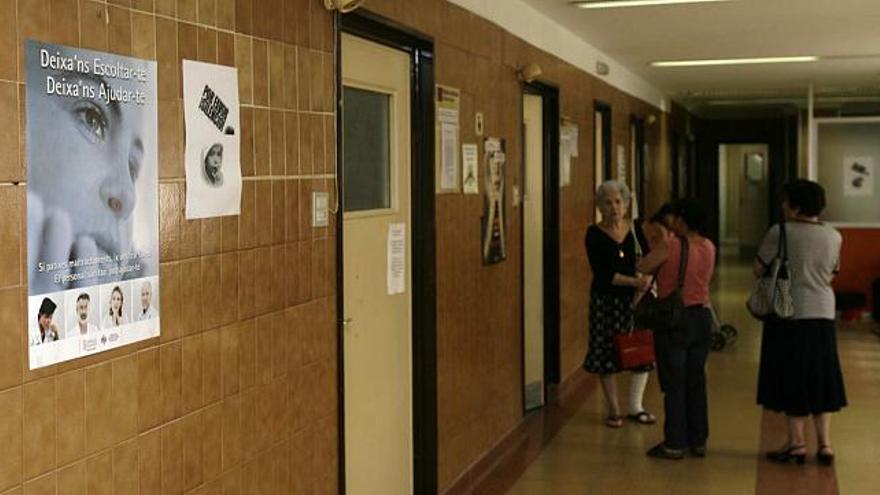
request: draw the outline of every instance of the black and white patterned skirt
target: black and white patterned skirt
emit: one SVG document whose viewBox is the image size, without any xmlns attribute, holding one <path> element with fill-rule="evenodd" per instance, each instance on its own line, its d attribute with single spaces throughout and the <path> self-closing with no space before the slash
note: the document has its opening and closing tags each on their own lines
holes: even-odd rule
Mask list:
<svg viewBox="0 0 880 495">
<path fill-rule="evenodd" d="M 583 366 L 588 373 L 609 374 L 623 371 L 618 365 L 613 335 L 630 331 L 633 327 L 632 297 L 628 295 L 621 295 L 603 294 L 593 290 L 590 297 L 589 318 L 589 347 Z M 653 369 L 654 365 L 648 365 L 632 371 L 649 371 Z"/>
</svg>

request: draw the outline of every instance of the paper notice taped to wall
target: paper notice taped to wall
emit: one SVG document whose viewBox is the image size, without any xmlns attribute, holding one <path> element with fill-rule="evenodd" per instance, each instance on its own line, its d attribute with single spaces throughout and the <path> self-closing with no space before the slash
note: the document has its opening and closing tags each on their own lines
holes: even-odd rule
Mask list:
<svg viewBox="0 0 880 495">
<path fill-rule="evenodd" d="M 387 244 L 387 291 L 389 295 L 401 294 L 405 292 L 406 288 L 406 223 L 394 223 L 389 225 Z"/>
</svg>

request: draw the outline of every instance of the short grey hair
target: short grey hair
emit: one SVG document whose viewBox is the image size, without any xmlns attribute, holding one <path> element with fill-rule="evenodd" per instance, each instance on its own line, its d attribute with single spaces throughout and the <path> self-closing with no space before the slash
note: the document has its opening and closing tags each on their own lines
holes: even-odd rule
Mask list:
<svg viewBox="0 0 880 495">
<path fill-rule="evenodd" d="M 598 187 L 596 194 L 596 205 L 602 205 L 609 194 L 613 192 L 617 192 L 620 194 L 624 204 L 629 205 L 631 200 L 631 192 L 628 186 L 623 182 L 616 180 L 607 180 Z"/>
</svg>

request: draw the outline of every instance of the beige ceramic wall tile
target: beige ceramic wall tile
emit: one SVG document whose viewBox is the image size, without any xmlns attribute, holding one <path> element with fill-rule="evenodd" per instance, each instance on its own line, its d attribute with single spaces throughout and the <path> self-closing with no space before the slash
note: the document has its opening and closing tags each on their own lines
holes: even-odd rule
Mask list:
<svg viewBox="0 0 880 495">
<path fill-rule="evenodd" d="M 54 469 L 56 464 L 56 449 L 55 445 L 56 425 L 55 377 L 44 379 L 32 382 L 24 386 L 24 422 L 23 426 L 24 468 L 24 479 L 31 479 L 42 475 Z"/>
<path fill-rule="evenodd" d="M 182 340 L 182 385 L 183 413 L 187 414 L 201 407 L 204 401 L 203 397 L 202 356 L 202 335 L 196 335 Z"/>
<path fill-rule="evenodd" d="M 284 113 L 282 110 L 271 110 L 269 115 L 270 123 L 270 174 L 274 176 L 282 176 L 287 175 L 286 158 L 286 146 L 285 142 L 286 138 L 285 130 Z"/>
<path fill-rule="evenodd" d="M 241 251 L 239 279 L 239 313 L 241 318 L 252 318 L 255 314 L 255 253 L 253 250 Z"/>
<path fill-rule="evenodd" d="M 132 21 L 130 9 L 125 9 L 112 7 L 107 10 L 106 15 L 109 20 L 108 29 L 108 48 L 114 53 L 131 56 L 132 52 Z"/>
<path fill-rule="evenodd" d="M 198 21 L 198 0 L 177 0 L 177 15 L 179 19 L 194 23 Z"/>
<path fill-rule="evenodd" d="M 95 453 L 112 445 L 114 438 L 112 429 L 108 426 L 112 424 L 112 363 L 104 363 L 86 370 L 86 450 L 87 454 Z"/>
<path fill-rule="evenodd" d="M 16 0 L 0 0 L 0 80 L 13 81 L 17 80 L 19 56 L 19 51 L 16 47 L 20 46 L 16 34 L 16 26 L 17 22 L 16 11 Z"/>
<path fill-rule="evenodd" d="M 133 9 L 147 12 L 151 13 L 155 13 L 155 7 L 156 3 L 160 3 L 155 0 L 131 0 L 131 5 Z"/>
<path fill-rule="evenodd" d="M 0 136 L 0 154 L 6 158 L 0 162 L 0 181 L 19 181 L 23 179 L 22 169 L 19 162 L 19 119 L 12 119 L 9 131 Z M 18 98 L 18 89 L 15 83 L 9 82 L 0 82 L 0 115 L 17 115 L 19 103 Z M 8 197 L 12 194 L 11 189 L 0 193 Z M 0 277 L 9 276 L 8 271 L 4 270 L 0 273 Z"/>
<path fill-rule="evenodd" d="M 233 34 L 220 31 L 217 35 L 217 63 L 221 65 L 230 66 L 230 67 L 235 66 L 235 37 Z"/>
<path fill-rule="evenodd" d="M 270 181 L 257 181 L 255 185 L 256 198 L 255 217 L 256 227 L 255 231 L 256 235 L 256 241 L 258 246 L 269 246 L 272 242 L 272 225 L 271 221 L 272 207 L 272 189 Z M 258 292 L 263 300 L 266 293 Z"/>
<path fill-rule="evenodd" d="M 235 324 L 223 327 L 220 332 L 221 378 L 223 398 L 228 398 L 238 393 L 240 388 L 240 325 Z"/>
<path fill-rule="evenodd" d="M 239 317 L 239 309 L 237 303 L 239 296 L 239 289 L 238 285 L 239 275 L 239 254 L 236 252 L 224 254 L 221 259 L 221 299 L 224 305 L 220 311 L 221 315 L 221 325 L 229 325 L 235 323 Z"/>
<path fill-rule="evenodd" d="M 153 430 L 138 437 L 137 441 L 138 453 L 138 470 L 140 494 L 162 493 L 162 430 Z"/>
<path fill-rule="evenodd" d="M 23 491 L 23 495 L 54 495 L 56 492 L 57 477 L 55 473 L 50 473 L 40 478 L 29 481 L 24 484 Z"/>
<path fill-rule="evenodd" d="M 106 6 L 89 0 L 80 0 L 80 43 L 83 48 L 101 51 L 108 51 L 108 32 L 107 11 Z"/>
<path fill-rule="evenodd" d="M 271 137 L 269 111 L 263 108 L 255 108 L 253 113 L 254 115 L 254 167 L 256 176 L 266 176 L 271 174 Z"/>
<path fill-rule="evenodd" d="M 222 391 L 220 363 L 220 329 L 216 328 L 202 333 L 203 359 L 203 384 L 204 404 L 209 405 L 213 404 L 220 400 L 222 396 Z"/>
<path fill-rule="evenodd" d="M 20 221 L 22 208 L 19 192 L 17 187 L 0 186 L 0 202 L 4 207 L 5 218 L 0 226 L 0 288 L 20 285 L 20 281 L 21 247 L 21 229 Z M 10 156 L 17 156 L 14 152 Z"/>
<path fill-rule="evenodd" d="M 113 420 L 111 424 L 115 444 L 128 440 L 137 435 L 139 430 L 138 421 L 140 411 L 139 396 L 138 392 L 139 374 L 138 357 L 136 353 L 123 358 L 113 361 L 112 366 L 113 379 L 112 392 L 112 410 Z"/>
<path fill-rule="evenodd" d="M 201 26 L 198 30 L 198 60 L 207 63 L 216 63 L 218 50 L 217 31 L 213 29 L 208 29 Z"/>
<path fill-rule="evenodd" d="M 264 106 L 269 106 L 269 59 L 268 44 L 265 40 L 254 39 L 253 44 L 253 101 L 255 105 Z"/>
<path fill-rule="evenodd" d="M 58 495 L 87 495 L 88 491 L 87 488 L 86 461 L 81 461 L 74 464 L 70 465 L 63 468 L 58 471 L 57 479 L 58 489 Z"/>
<path fill-rule="evenodd" d="M 49 5 L 49 38 L 44 40 L 68 46 L 76 46 L 79 41 L 79 13 L 77 0 L 50 0 Z"/>
<path fill-rule="evenodd" d="M 272 198 L 272 243 L 277 246 L 285 242 L 286 232 L 286 213 L 287 213 L 285 180 L 274 180 L 271 182 L 272 192 L 271 190 Z M 287 273 L 283 270 L 279 270 L 275 273 Z M 283 286 L 277 288 L 283 290 Z"/>
<path fill-rule="evenodd" d="M 132 49 L 132 55 L 135 57 L 148 59 L 152 60 L 156 58 L 156 22 L 154 16 L 140 13 L 132 13 L 132 33 L 131 37 Z"/>
<path fill-rule="evenodd" d="M 217 4 L 216 8 L 217 12 L 217 26 L 222 29 L 231 30 L 235 28 L 235 8 L 236 0 L 216 0 Z"/>
<path fill-rule="evenodd" d="M 198 22 L 203 25 L 214 26 L 217 24 L 217 4 L 218 0 L 198 0 Z"/>
<path fill-rule="evenodd" d="M 0 456 L 0 490 L 8 489 L 20 483 L 23 477 L 22 432 L 21 428 L 23 413 L 23 396 L 21 386 L 0 392 L 0 419 L 0 444 L 4 445 L 5 455 Z"/>
<path fill-rule="evenodd" d="M 114 494 L 125 494 L 138 495 L 140 492 L 140 485 L 139 460 L 138 444 L 136 440 L 132 440 L 115 447 L 112 454 L 112 465 Z"/>
<path fill-rule="evenodd" d="M 151 348 L 137 353 L 138 376 L 139 428 L 141 432 L 147 431 L 161 424 L 163 417 L 161 386 L 160 359 L 159 348 Z"/>
</svg>

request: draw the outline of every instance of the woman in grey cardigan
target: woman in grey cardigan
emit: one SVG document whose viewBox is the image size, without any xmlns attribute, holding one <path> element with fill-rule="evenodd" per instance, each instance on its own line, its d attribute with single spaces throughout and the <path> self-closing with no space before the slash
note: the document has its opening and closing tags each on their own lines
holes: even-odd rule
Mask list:
<svg viewBox="0 0 880 495">
<path fill-rule="evenodd" d="M 788 441 L 783 447 L 767 454 L 768 459 L 779 462 L 805 463 L 806 451 L 804 430 L 808 419 L 812 417 L 818 440 L 817 460 L 820 464 L 831 465 L 834 458 L 830 434 L 831 413 L 838 411 L 847 404 L 844 384 L 837 350 L 835 316 L 835 299 L 831 283 L 839 268 L 842 239 L 838 231 L 818 220 L 826 203 L 824 190 L 818 183 L 798 179 L 785 187 L 783 207 L 785 222 L 770 229 L 761 245 L 754 267 L 756 276 L 762 275 L 777 252 L 781 228 L 785 229 L 786 245 L 789 261 L 794 316 L 790 319 L 771 318 L 764 323 L 758 385 L 758 403 L 767 409 L 786 414 L 788 423 Z"/>
</svg>

